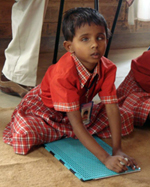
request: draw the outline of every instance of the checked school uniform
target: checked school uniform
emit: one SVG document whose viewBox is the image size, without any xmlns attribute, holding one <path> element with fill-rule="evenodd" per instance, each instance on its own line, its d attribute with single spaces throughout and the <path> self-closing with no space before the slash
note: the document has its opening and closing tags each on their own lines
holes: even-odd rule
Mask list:
<svg viewBox="0 0 150 187">
<path fill-rule="evenodd" d="M 143 126 L 146 121 L 147 118 L 150 111 L 150 51 L 145 51 L 141 56 L 137 58 L 132 60 L 131 65 L 131 69 L 128 74 L 124 80 L 120 85 L 117 90 L 118 101 L 119 105 L 122 109 L 125 109 L 133 113 L 134 119 L 134 125 L 137 126 Z"/>
<path fill-rule="evenodd" d="M 96 134 L 102 138 L 106 138 L 111 137 L 108 120 L 105 109 L 104 104 L 111 103 L 117 103 L 116 90 L 114 83 L 116 72 L 116 66 L 109 60 L 104 57 L 101 58 L 93 73 L 89 73 L 76 57 L 68 52 L 55 64 L 50 66 L 45 75 L 40 85 L 31 90 L 22 100 L 21 102 L 13 112 L 11 122 L 6 127 L 3 133 L 3 138 L 4 142 L 13 146 L 15 153 L 22 154 L 27 154 L 34 145 L 39 145 L 57 140 L 63 137 L 69 137 L 76 138 L 71 125 L 65 112 L 80 110 L 81 104 L 90 102 L 96 94 L 99 94 L 101 101 L 100 103 L 93 106 L 90 123 L 86 125 L 86 127 L 90 134 Z M 133 131 L 133 114 L 127 111 L 120 109 L 122 125 L 122 136 L 126 135 Z"/>
</svg>

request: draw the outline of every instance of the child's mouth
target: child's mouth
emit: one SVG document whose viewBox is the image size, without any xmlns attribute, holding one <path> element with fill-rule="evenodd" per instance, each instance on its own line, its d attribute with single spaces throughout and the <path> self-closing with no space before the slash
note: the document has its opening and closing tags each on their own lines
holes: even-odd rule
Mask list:
<svg viewBox="0 0 150 187">
<path fill-rule="evenodd" d="M 94 58 L 100 58 L 100 54 L 98 53 L 94 53 L 90 55 Z"/>
</svg>

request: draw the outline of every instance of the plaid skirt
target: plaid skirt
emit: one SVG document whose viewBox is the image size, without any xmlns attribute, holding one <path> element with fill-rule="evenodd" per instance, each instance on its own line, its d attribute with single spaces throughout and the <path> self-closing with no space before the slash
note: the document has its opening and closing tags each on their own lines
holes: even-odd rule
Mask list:
<svg viewBox="0 0 150 187">
<path fill-rule="evenodd" d="M 23 98 L 21 102 L 14 111 L 10 122 L 4 130 L 3 135 L 3 140 L 4 142 L 13 146 L 15 153 L 20 154 L 27 154 L 32 147 L 36 145 L 39 145 L 50 142 L 55 141 L 64 137 L 69 137 L 76 138 L 71 125 L 65 112 L 56 111 L 52 108 L 49 108 L 43 104 L 41 97 L 41 92 L 40 85 L 39 85 L 33 89 Z M 101 104 L 94 104 L 91 117 L 91 123 L 85 126 L 91 135 L 96 134 L 102 138 L 107 138 L 111 137 L 111 134 L 105 109 L 104 105 L 100 103 Z M 127 135 L 133 131 L 133 115 L 125 109 L 120 108 L 122 127 L 122 136 Z"/>
<path fill-rule="evenodd" d="M 134 119 L 134 126 L 143 126 L 147 118 L 150 111 L 150 93 L 145 92 L 138 84 L 135 80 L 133 74 L 132 70 L 130 70 L 130 71 L 123 82 L 120 85 L 117 90 L 117 94 L 119 101 L 119 107 L 133 113 Z"/>
</svg>

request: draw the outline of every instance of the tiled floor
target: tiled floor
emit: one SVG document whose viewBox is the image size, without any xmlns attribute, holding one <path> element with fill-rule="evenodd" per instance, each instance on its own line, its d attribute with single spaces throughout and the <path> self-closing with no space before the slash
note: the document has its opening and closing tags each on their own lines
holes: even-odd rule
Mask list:
<svg viewBox="0 0 150 187">
<path fill-rule="evenodd" d="M 114 62 L 117 66 L 118 69 L 117 70 L 116 82 L 115 83 L 117 87 L 122 81 L 127 74 L 129 72 L 131 59 L 133 59 L 141 55 L 147 48 L 135 48 L 133 49 L 126 49 L 114 50 L 110 50 L 108 58 Z M 38 68 L 37 79 L 37 83 L 40 83 L 45 72 L 48 67 L 49 66 L 52 59 L 52 55 L 54 55 L 49 53 L 47 54 L 40 54 L 39 66 Z M 19 97 L 12 96 L 4 94 L 5 93 L 0 92 L 0 107 L 5 108 L 15 107 L 21 100 Z M 4 57 L 0 58 L 0 70 L 2 69 L 4 58 L 2 58 Z M 94 99 L 98 99 L 97 95 Z M 58 55 L 61 56 L 61 54 Z"/>
</svg>

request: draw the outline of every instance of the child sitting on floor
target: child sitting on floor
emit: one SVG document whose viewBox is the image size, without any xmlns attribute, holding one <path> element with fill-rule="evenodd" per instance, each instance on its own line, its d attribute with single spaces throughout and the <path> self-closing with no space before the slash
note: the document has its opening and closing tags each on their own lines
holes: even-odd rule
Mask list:
<svg viewBox="0 0 150 187">
<path fill-rule="evenodd" d="M 130 157 L 121 151 L 121 136 L 129 134 L 133 129 L 133 115 L 125 110 L 120 109 L 120 113 L 117 104 L 116 89 L 114 84 L 116 73 L 116 66 L 109 60 L 103 57 L 107 45 L 107 41 L 109 37 L 109 33 L 106 22 L 102 15 L 97 11 L 91 8 L 76 8 L 67 11 L 64 16 L 63 24 L 63 28 L 62 28 L 65 39 L 64 44 L 65 49 L 68 51 L 55 65 L 51 65 L 47 71 L 40 85 L 31 90 L 22 100 L 13 113 L 11 121 L 4 130 L 3 137 L 4 142 L 13 146 L 15 153 L 22 154 L 27 154 L 28 152 L 33 146 L 55 141 L 64 137 L 78 138 L 85 147 L 90 151 L 103 163 L 111 170 L 118 172 L 122 172 L 127 170 L 127 165 L 132 167 L 133 170 L 137 165 L 133 158 Z M 91 135 L 96 134 L 100 137 L 105 138 L 112 137 L 112 145 L 113 149 L 112 156 L 107 153 L 95 140 Z M 86 108 L 90 113 L 88 123 L 84 124 L 81 115 Z M 92 99 L 98 93 L 101 100 L 99 104 L 93 106 Z"/>
<path fill-rule="evenodd" d="M 118 102 L 120 107 L 125 108 L 133 113 L 134 117 L 134 126 L 138 126 L 140 127 L 144 125 L 145 123 L 150 124 L 150 49 L 149 51 L 145 51 L 142 55 L 137 58 L 133 59 L 131 63 L 131 69 L 128 74 L 124 80 L 120 85 L 117 90 Z"/>
</svg>

